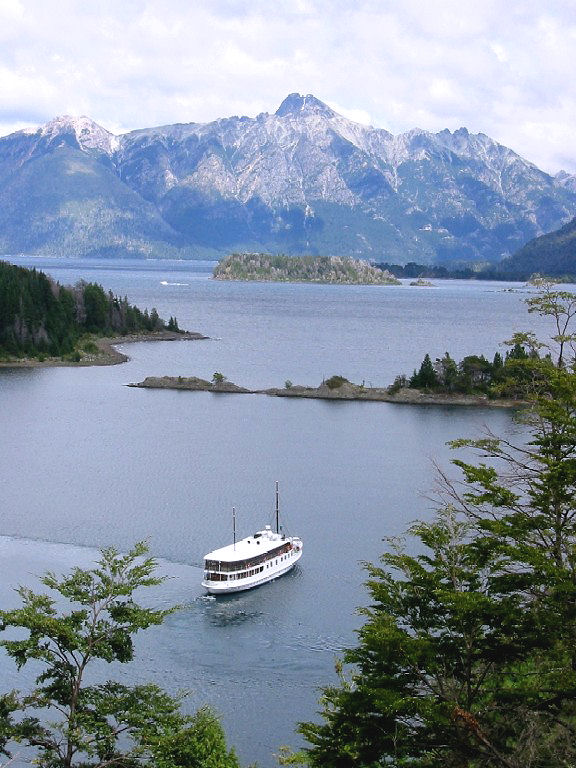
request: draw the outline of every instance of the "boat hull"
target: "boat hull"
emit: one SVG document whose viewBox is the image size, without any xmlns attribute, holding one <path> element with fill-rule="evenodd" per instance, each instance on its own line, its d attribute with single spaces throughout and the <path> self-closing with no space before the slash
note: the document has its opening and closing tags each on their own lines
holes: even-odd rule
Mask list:
<svg viewBox="0 0 576 768">
<path fill-rule="evenodd" d="M 274 580 L 290 571 L 296 565 L 302 554 L 301 548 L 298 552 L 294 552 L 294 554 L 290 561 L 269 570 L 246 578 L 233 581 L 216 582 L 204 580 L 202 584 L 207 593 L 212 595 L 227 594 L 248 590 L 268 582 Z"/>
</svg>

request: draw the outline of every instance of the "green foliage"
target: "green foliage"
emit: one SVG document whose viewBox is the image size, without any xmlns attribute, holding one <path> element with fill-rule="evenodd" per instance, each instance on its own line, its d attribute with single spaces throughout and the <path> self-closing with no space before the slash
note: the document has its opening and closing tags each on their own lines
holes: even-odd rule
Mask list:
<svg viewBox="0 0 576 768">
<path fill-rule="evenodd" d="M 212 383 L 217 385 L 220 384 L 224 383 L 226 380 L 226 376 L 224 375 L 220 372 L 214 372 L 212 378 Z"/>
<path fill-rule="evenodd" d="M 483 356 L 471 355 L 464 357 L 460 363 L 456 363 L 447 352 L 433 363 L 427 353 L 418 371 L 414 371 L 408 382 L 409 387 L 443 393 L 483 394 L 493 397 L 506 397 L 520 399 L 528 399 L 544 390 L 553 364 L 549 356 L 540 358 L 538 349 L 530 334 L 516 334 L 512 340 L 506 342 L 510 347 L 504 358 L 497 352 L 492 363 Z"/>
<path fill-rule="evenodd" d="M 406 388 L 409 384 L 406 375 L 397 375 L 392 385 L 387 388 L 387 392 L 392 395 L 397 394 L 401 389 Z"/>
<path fill-rule="evenodd" d="M 213 274 L 216 279 L 279 281 L 294 281 L 357 284 L 399 284 L 398 280 L 387 271 L 372 266 L 365 261 L 339 257 L 319 256 L 289 256 L 281 254 L 249 253 L 235 253 L 218 263 Z"/>
<path fill-rule="evenodd" d="M 552 318 L 555 331 L 551 341 L 555 346 L 557 354 L 556 365 L 561 368 L 566 363 L 564 358 L 566 348 L 576 343 L 576 334 L 568 332 L 568 328 L 576 313 L 576 295 L 570 292 L 556 290 L 553 281 L 537 278 L 531 282 L 538 288 L 538 293 L 533 297 L 527 299 L 528 311 Z"/>
<path fill-rule="evenodd" d="M 127 298 L 120 299 L 97 284 L 81 282 L 73 287 L 63 287 L 37 270 L 18 267 L 0 261 L 0 357 L 62 356 L 65 360 L 80 361 L 79 347 L 82 337 L 89 333 L 98 335 L 123 334 L 133 332 L 162 330 L 166 327 L 179 332 L 178 323 L 173 317 L 167 327 L 154 309 L 148 314 L 129 304 Z M 93 346 L 91 353 L 98 349 Z"/>
<path fill-rule="evenodd" d="M 198 710 L 190 720 L 186 728 L 177 730 L 172 728 L 159 736 L 152 750 L 155 768 L 238 768 L 238 762 L 234 750 L 227 751 L 225 735 L 218 719 L 209 708 L 204 707 Z"/>
<path fill-rule="evenodd" d="M 506 568 L 493 551 L 488 557 L 482 535 L 452 509 L 444 509 L 432 523 L 415 525 L 409 532 L 419 540 L 424 554 L 411 557 L 400 544 L 391 542 L 391 553 L 382 556 L 383 567 L 368 565 L 371 606 L 363 611 L 366 621 L 359 634 L 360 646 L 347 652 L 345 661 L 354 666 L 349 680 L 341 672 L 339 685 L 325 689 L 322 701 L 324 723 L 303 723 L 300 729 L 310 745 L 308 753 L 311 766 L 349 767 L 386 765 L 431 768 L 436 765 L 515 768 L 522 766 L 569 766 L 576 755 L 571 734 L 576 722 L 572 693 L 576 681 L 567 644 L 550 633 L 559 619 L 548 617 L 547 604 L 534 605 L 530 592 L 517 577 L 506 580 Z"/>
<path fill-rule="evenodd" d="M 96 333 L 101 330 L 108 331 L 110 325 L 108 308 L 109 310 L 108 300 L 103 288 L 96 284 L 92 283 L 83 285 L 83 298 L 85 315 L 84 324 L 85 329 L 89 332 Z"/>
<path fill-rule="evenodd" d="M 425 549 L 421 556 L 411 556 L 397 543 L 392 542 L 392 553 L 382 556 L 383 568 L 368 565 L 371 607 L 363 611 L 366 621 L 359 634 L 360 646 L 346 654 L 345 661 L 355 666 L 349 681 L 341 675 L 340 686 L 325 690 L 323 702 L 324 724 L 304 724 L 301 730 L 312 746 L 310 753 L 312 766 L 364 766 L 389 765 L 432 766 L 441 754 L 448 765 L 470 765 L 475 757 L 491 751 L 475 743 L 479 729 L 491 740 L 503 716 L 514 718 L 509 695 L 510 684 L 522 678 L 525 646 L 501 641 L 506 634 L 522 635 L 526 622 L 514 594 L 502 605 L 497 591 L 491 587 L 492 566 L 480 567 L 470 529 L 447 509 L 432 523 L 414 525 L 409 534 L 418 538 Z M 487 701 L 491 703 L 480 723 L 479 718 Z"/>
<path fill-rule="evenodd" d="M 346 378 L 340 375 L 333 375 L 328 379 L 323 382 L 328 388 L 332 390 L 340 388 L 343 384 L 350 383 Z"/>
<path fill-rule="evenodd" d="M 34 688 L 27 696 L 14 692 L 0 698 L 0 746 L 6 753 L 9 742 L 19 742 L 35 749 L 39 765 L 56 768 L 120 766 L 160 766 L 164 768 L 203 765 L 219 768 L 237 768 L 234 753 L 227 751 L 222 731 L 214 715 L 204 709 L 192 717 L 180 713 L 180 700 L 170 696 L 154 685 L 126 686 L 116 682 L 93 683 L 90 669 L 94 662 L 130 662 L 134 654 L 133 636 L 139 631 L 161 623 L 174 609 L 161 610 L 145 607 L 134 600 L 134 592 L 159 584 L 163 579 L 155 575 L 156 562 L 147 555 L 147 545 L 140 543 L 124 556 L 111 549 L 103 550 L 97 566 L 90 570 L 75 568 L 70 575 L 60 578 L 50 572 L 41 581 L 57 598 L 22 587 L 17 590 L 23 607 L 8 611 L 0 611 L 0 630 L 13 630 L 0 644 L 20 668 L 32 661 L 36 676 Z M 68 608 L 58 610 L 64 599 Z"/>
<path fill-rule="evenodd" d="M 13 266 L 0 261 L 0 352 L 9 355 L 44 353 L 54 355 L 64 354 L 72 350 L 77 336 L 75 321 L 74 301 L 66 291 L 50 281 L 42 272 Z"/>
<path fill-rule="evenodd" d="M 430 358 L 429 354 L 426 354 L 417 374 L 415 371 L 410 380 L 409 385 L 412 388 L 432 389 L 438 387 L 438 378 Z"/>
<path fill-rule="evenodd" d="M 516 444 L 488 433 L 482 439 L 454 441 L 453 448 L 475 450 L 481 459 L 478 463 L 455 459 L 462 478 L 455 482 L 443 474 L 439 510 L 433 522 L 416 524 L 408 531 L 418 545 L 407 550 L 402 541 L 390 540 L 380 566 L 367 564 L 370 605 L 361 611 L 365 618 L 357 647 L 347 651 L 343 661 L 351 666 L 346 676 L 340 667 L 340 683 L 323 690 L 321 723 L 302 723 L 300 729 L 308 742 L 308 764 L 328 768 L 438 768 L 571 768 L 576 762 L 576 426 L 576 377 L 573 360 L 560 364 L 533 356 L 533 349 L 512 349 L 510 360 L 540 374 L 526 421 L 531 432 L 527 440 Z M 468 374 L 485 371 L 484 360 L 468 360 Z"/>
<path fill-rule="evenodd" d="M 180 332 L 180 330 L 176 317 L 173 317 L 171 315 L 167 324 L 167 329 L 174 332 Z"/>
<path fill-rule="evenodd" d="M 553 329 L 551 339 L 546 343 L 538 340 L 533 332 L 517 332 L 505 343 L 509 348 L 504 358 L 496 352 L 492 364 L 482 356 L 472 355 L 466 357 L 457 365 L 447 353 L 433 365 L 427 354 L 419 370 L 410 378 L 409 387 L 428 389 L 440 392 L 454 392 L 487 394 L 492 397 L 505 397 L 528 399 L 544 394 L 554 367 L 562 368 L 566 366 L 567 350 L 573 354 L 576 346 L 576 334 L 569 332 L 570 323 L 576 315 L 576 295 L 566 291 L 557 290 L 553 282 L 539 278 L 532 281 L 539 293 L 526 299 L 528 311 L 552 319 Z"/>
</svg>

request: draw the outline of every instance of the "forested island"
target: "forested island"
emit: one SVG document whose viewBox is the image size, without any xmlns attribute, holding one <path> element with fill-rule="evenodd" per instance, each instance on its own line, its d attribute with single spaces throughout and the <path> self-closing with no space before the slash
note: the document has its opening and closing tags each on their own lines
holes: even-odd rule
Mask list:
<svg viewBox="0 0 576 768">
<path fill-rule="evenodd" d="M 288 256 L 280 254 L 274 255 L 262 253 L 233 253 L 218 264 L 214 269 L 213 278 L 221 280 L 260 281 L 283 282 L 302 282 L 350 284 L 396 285 L 401 283 L 390 272 L 374 267 L 365 261 L 339 257 L 319 256 Z"/>
<path fill-rule="evenodd" d="M 38 363 L 82 363 L 87 364 L 121 362 L 126 357 L 110 351 L 109 342 L 152 338 L 171 339 L 191 336 L 180 331 L 176 317 L 172 317 L 166 322 L 160 317 L 155 309 L 143 311 L 129 303 L 127 297 L 119 298 L 96 283 L 80 282 L 73 286 L 62 286 L 40 271 L 12 265 L 0 260 L 0 363 L 11 363 L 25 360 Z"/>
</svg>

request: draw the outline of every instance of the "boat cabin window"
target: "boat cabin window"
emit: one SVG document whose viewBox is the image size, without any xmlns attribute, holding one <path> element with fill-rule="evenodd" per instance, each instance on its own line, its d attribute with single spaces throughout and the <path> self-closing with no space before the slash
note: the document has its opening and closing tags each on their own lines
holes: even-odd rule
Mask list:
<svg viewBox="0 0 576 768">
<path fill-rule="evenodd" d="M 286 542 L 272 550 L 249 558 L 250 559 L 230 562 L 223 561 L 205 560 L 205 570 L 222 574 L 239 571 L 245 571 L 258 566 L 263 563 L 276 559 L 292 550 L 292 546 L 291 542 Z"/>
<path fill-rule="evenodd" d="M 238 574 L 234 573 L 212 572 L 206 571 L 204 575 L 207 581 L 224 581 L 241 579 L 256 575 L 264 570 L 264 565 L 252 568 L 247 572 Z"/>
</svg>

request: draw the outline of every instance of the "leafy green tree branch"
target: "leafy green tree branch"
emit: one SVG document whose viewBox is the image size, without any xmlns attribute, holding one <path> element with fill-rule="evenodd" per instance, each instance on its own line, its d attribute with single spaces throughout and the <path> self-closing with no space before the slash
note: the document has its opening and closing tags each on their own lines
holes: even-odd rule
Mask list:
<svg viewBox="0 0 576 768">
<path fill-rule="evenodd" d="M 97 566 L 88 570 L 76 568 L 67 576 L 45 575 L 41 581 L 56 597 L 37 593 L 26 587 L 18 588 L 22 607 L 0 613 L 0 630 L 16 634 L 16 639 L 3 639 L 0 644 L 20 669 L 31 661 L 41 666 L 33 690 L 25 696 L 13 691 L 0 697 L 0 748 L 7 757 L 10 743 L 22 743 L 35 750 L 38 762 L 46 768 L 95 768 L 144 766 L 238 768 L 234 751 L 228 751 L 220 724 L 207 708 L 191 716 L 181 713 L 181 697 L 172 697 L 153 684 L 126 686 L 114 681 L 95 683 L 88 673 L 95 661 L 129 663 L 134 657 L 134 634 L 160 624 L 175 608 L 159 610 L 141 605 L 135 598 L 136 591 L 161 584 L 163 578 L 156 575 L 156 561 L 148 555 L 145 543 L 137 543 L 127 555 L 110 548 L 103 550 Z M 60 608 L 64 600 L 67 609 Z"/>
</svg>

